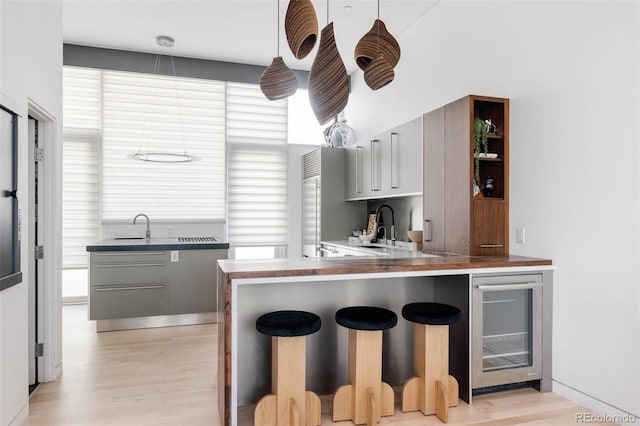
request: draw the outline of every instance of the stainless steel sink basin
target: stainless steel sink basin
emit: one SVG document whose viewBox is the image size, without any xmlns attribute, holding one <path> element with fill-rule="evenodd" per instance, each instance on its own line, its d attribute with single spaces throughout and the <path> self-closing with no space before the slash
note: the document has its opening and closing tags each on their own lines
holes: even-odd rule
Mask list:
<svg viewBox="0 0 640 426">
<path fill-rule="evenodd" d="M 141 240 L 145 238 L 143 237 L 117 237 L 113 239 L 116 240 Z"/>
<path fill-rule="evenodd" d="M 379 249 L 381 250 L 385 248 L 385 247 L 376 246 L 374 245 L 361 245 L 356 247 L 362 248 L 375 249 Z"/>
</svg>

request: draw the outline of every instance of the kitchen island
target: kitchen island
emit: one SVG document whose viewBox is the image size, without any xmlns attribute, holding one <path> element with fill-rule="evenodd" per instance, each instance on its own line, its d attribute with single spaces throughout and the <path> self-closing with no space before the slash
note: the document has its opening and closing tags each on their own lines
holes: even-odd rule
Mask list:
<svg viewBox="0 0 640 426">
<path fill-rule="evenodd" d="M 216 260 L 227 258 L 228 243 L 219 242 L 212 238 L 187 238 L 119 238 L 106 240 L 87 246 L 89 256 L 89 319 L 96 320 L 97 331 L 105 331 L 175 325 L 182 325 L 215 322 L 217 285 Z"/>
<path fill-rule="evenodd" d="M 542 391 L 551 390 L 551 337 L 552 261 L 517 256 L 475 257 L 434 254 L 438 256 L 397 258 L 374 257 L 281 259 L 260 261 L 222 260 L 218 262 L 218 287 L 219 343 L 218 368 L 219 411 L 222 425 L 238 425 L 238 407 L 255 404 L 261 396 L 270 393 L 270 339 L 256 332 L 255 321 L 262 313 L 283 309 L 299 309 L 313 312 L 321 317 L 322 327 L 319 332 L 307 338 L 307 389 L 320 394 L 331 394 L 341 385 L 347 383 L 347 330 L 335 325 L 334 316 L 336 309 L 352 305 L 371 305 L 385 307 L 399 314 L 404 304 L 417 301 L 432 301 L 451 304 L 463 310 L 462 320 L 450 328 L 450 373 L 460 382 L 460 399 L 471 403 L 472 390 L 477 389 L 473 372 L 474 354 L 472 339 L 474 324 L 474 283 L 479 280 L 493 279 L 499 282 L 521 277 L 534 281 L 540 292 L 540 313 L 544 312 L 539 330 L 534 328 L 533 336 L 541 341 L 535 355 L 537 370 L 529 373 L 528 381 Z M 398 325 L 384 334 L 383 361 L 383 378 L 393 386 L 399 386 L 412 375 L 412 326 L 399 315 Z"/>
</svg>

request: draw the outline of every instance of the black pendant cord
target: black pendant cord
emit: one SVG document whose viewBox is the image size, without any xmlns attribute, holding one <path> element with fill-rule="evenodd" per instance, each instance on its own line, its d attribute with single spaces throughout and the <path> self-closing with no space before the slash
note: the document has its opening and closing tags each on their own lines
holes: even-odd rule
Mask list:
<svg viewBox="0 0 640 426">
<path fill-rule="evenodd" d="M 277 55 L 279 58 L 280 54 L 280 39 L 279 35 L 280 21 L 280 8 L 279 3 L 280 5 L 280 0 L 277 0 Z"/>
<path fill-rule="evenodd" d="M 329 23 L 329 0 L 327 0 L 327 13 L 326 22 L 328 26 Z"/>
<path fill-rule="evenodd" d="M 378 0 L 377 5 L 377 52 L 375 53 L 380 53 L 380 19 L 379 21 L 380 15 L 380 0 Z"/>
</svg>

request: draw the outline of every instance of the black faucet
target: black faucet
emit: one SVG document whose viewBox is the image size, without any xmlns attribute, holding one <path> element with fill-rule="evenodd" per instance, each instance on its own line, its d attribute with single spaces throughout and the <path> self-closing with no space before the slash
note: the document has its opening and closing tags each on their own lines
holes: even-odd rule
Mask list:
<svg viewBox="0 0 640 426">
<path fill-rule="evenodd" d="M 377 223 L 380 223 L 380 212 L 384 207 L 388 208 L 391 213 L 391 225 L 390 232 L 391 236 L 392 246 L 395 246 L 396 236 L 395 230 L 395 226 L 394 211 L 389 205 L 383 204 L 377 208 L 376 213 L 376 229 L 378 229 Z M 384 238 L 386 246 L 388 238 L 387 235 L 386 228 L 384 228 L 385 232 Z"/>
</svg>

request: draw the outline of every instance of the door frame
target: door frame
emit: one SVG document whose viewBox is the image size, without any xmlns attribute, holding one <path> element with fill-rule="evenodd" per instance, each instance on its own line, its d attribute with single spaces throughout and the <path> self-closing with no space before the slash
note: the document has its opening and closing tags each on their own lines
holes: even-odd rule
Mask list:
<svg viewBox="0 0 640 426">
<path fill-rule="evenodd" d="M 62 149 L 61 131 L 55 117 L 49 113 L 34 100 L 27 98 L 28 114 L 38 121 L 38 137 L 40 146 L 45 148 L 44 173 L 40 174 L 41 183 L 39 191 L 41 195 L 40 201 L 44 204 L 41 210 L 43 216 L 39 218 L 44 230 L 40 240 L 44 250 L 44 258 L 41 270 L 43 271 L 38 290 L 38 338 L 44 347 L 43 356 L 39 364 L 37 380 L 41 382 L 56 380 L 62 372 L 62 314 L 61 291 L 61 254 L 62 228 L 61 217 L 62 207 L 61 203 L 62 163 L 61 153 Z M 28 168 L 27 183 L 29 190 L 28 206 L 22 206 L 27 213 L 27 227 L 29 233 L 26 246 L 30 284 L 35 278 L 34 270 L 35 262 L 32 243 L 35 224 L 33 208 L 34 161 L 33 157 L 27 158 Z M 33 146 L 29 143 L 28 154 L 33 156 Z"/>
</svg>

